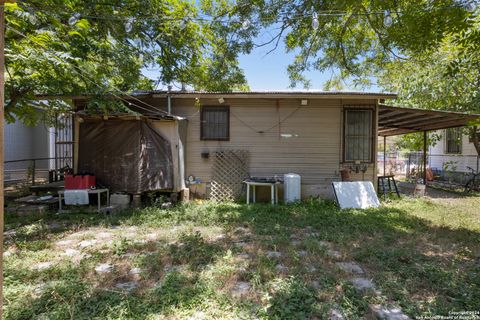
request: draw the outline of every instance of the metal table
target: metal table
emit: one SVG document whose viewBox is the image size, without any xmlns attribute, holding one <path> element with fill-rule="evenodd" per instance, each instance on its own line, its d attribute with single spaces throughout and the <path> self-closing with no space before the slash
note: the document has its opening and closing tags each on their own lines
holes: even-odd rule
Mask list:
<svg viewBox="0 0 480 320">
<path fill-rule="evenodd" d="M 88 192 L 89 195 L 93 194 L 97 194 L 98 198 L 98 203 L 97 212 L 100 213 L 102 209 L 101 202 L 101 195 L 102 193 L 106 193 L 107 197 L 106 204 L 105 208 L 109 206 L 109 189 L 89 189 Z M 65 190 L 60 190 L 58 191 L 59 207 L 59 213 L 64 213 L 69 211 L 67 210 L 62 210 L 62 196 L 64 196 Z"/>
<path fill-rule="evenodd" d="M 248 180 L 243 181 L 247 186 L 247 198 L 246 203 L 249 204 L 250 202 L 250 186 L 252 186 L 253 192 L 252 197 L 253 195 L 253 203 L 257 202 L 256 201 L 256 186 L 270 186 L 271 190 L 271 204 L 278 204 L 278 185 L 282 183 L 277 181 L 273 182 L 260 182 Z"/>
</svg>

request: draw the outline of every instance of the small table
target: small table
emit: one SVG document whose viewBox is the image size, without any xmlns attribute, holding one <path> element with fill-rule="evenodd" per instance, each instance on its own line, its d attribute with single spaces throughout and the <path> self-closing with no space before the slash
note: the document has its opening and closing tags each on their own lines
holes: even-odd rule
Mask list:
<svg viewBox="0 0 480 320">
<path fill-rule="evenodd" d="M 377 185 L 380 192 L 380 187 L 382 188 L 382 192 L 384 197 L 384 199 L 386 199 L 387 189 L 387 182 L 388 184 L 388 191 L 389 193 L 393 192 L 392 188 L 392 184 L 393 184 L 395 191 L 396 195 L 400 198 L 400 195 L 394 177 L 394 175 L 385 175 L 381 176 L 377 176 Z"/>
<path fill-rule="evenodd" d="M 278 185 L 281 183 L 277 181 L 273 182 L 259 182 L 248 180 L 244 180 L 246 181 L 242 181 L 247 185 L 247 196 L 246 203 L 249 204 L 250 202 L 250 186 L 252 186 L 253 190 L 253 203 L 257 202 L 256 201 L 256 186 L 270 186 L 271 190 L 271 204 L 278 204 Z"/>
<path fill-rule="evenodd" d="M 109 206 L 109 189 L 89 189 L 88 192 L 89 196 L 91 194 L 97 194 L 98 198 L 98 203 L 97 212 L 100 213 L 102 208 L 101 203 L 101 195 L 102 193 L 106 193 L 107 197 L 106 204 L 105 208 Z M 68 212 L 68 210 L 62 210 L 62 196 L 64 196 L 65 190 L 60 190 L 58 191 L 59 199 L 59 213 L 66 212 Z"/>
<path fill-rule="evenodd" d="M 32 193 L 36 195 L 41 192 L 54 192 L 59 191 L 64 189 L 64 181 L 56 181 L 56 182 L 41 184 L 30 186 L 29 188 Z"/>
</svg>

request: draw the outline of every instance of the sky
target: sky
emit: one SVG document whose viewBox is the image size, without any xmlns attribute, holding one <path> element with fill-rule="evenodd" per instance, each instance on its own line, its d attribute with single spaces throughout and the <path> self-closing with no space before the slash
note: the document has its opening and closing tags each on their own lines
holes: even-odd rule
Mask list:
<svg viewBox="0 0 480 320">
<path fill-rule="evenodd" d="M 286 53 L 283 41 L 280 41 L 278 47 L 273 51 L 268 53 L 273 47 L 273 45 L 257 48 L 247 55 L 240 55 L 239 60 L 240 66 L 244 71 L 250 90 L 254 91 L 289 90 L 304 90 L 301 84 L 294 88 L 290 88 L 290 81 L 288 76 L 287 67 L 295 58 L 295 52 Z M 317 71 L 311 71 L 305 74 L 311 82 L 310 90 L 324 90 L 324 85 L 332 76 L 332 71 L 323 72 Z M 152 79 L 157 79 L 159 70 L 154 70 L 144 69 L 143 74 Z M 268 41 L 271 36 L 269 32 L 265 32 L 255 40 L 260 43 Z M 374 85 L 366 91 L 381 91 Z M 347 87 L 343 90 L 357 91 L 361 91 L 361 89 Z M 168 89 L 165 87 L 159 86 L 158 89 Z"/>
<path fill-rule="evenodd" d="M 268 54 L 272 47 L 265 47 L 257 48 L 247 55 L 240 55 L 239 60 L 240 66 L 244 71 L 248 84 L 253 91 L 278 90 L 290 90 L 290 82 L 287 71 L 288 66 L 294 59 L 295 53 L 286 53 L 283 43 L 280 43 L 276 50 Z M 313 71 L 306 74 L 311 81 L 311 89 L 318 90 L 322 90 L 324 82 L 330 79 L 332 72 L 322 73 L 317 71 Z M 151 69 L 144 69 L 143 74 L 152 79 L 157 79 L 159 70 Z M 303 86 L 297 86 L 295 89 L 299 90 L 304 89 Z M 161 87 L 158 89 L 167 89 Z"/>
<path fill-rule="evenodd" d="M 239 60 L 240 64 L 244 71 L 251 90 L 285 90 L 289 89 L 290 83 L 287 70 L 288 65 L 294 61 L 295 53 L 285 53 L 284 45 L 280 45 L 275 51 L 268 53 L 271 48 L 267 47 L 258 48 L 248 55 L 242 55 Z M 318 71 L 307 72 L 307 78 L 311 80 L 311 89 L 319 90 L 323 89 L 323 85 L 331 76 L 331 72 L 326 73 L 322 73 Z M 297 89 L 303 89 L 304 86 L 295 88 Z"/>
</svg>

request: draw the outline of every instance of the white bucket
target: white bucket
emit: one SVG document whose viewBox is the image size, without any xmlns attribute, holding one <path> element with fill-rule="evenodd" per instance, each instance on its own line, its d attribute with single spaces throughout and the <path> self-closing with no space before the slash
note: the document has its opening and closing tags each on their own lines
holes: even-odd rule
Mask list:
<svg viewBox="0 0 480 320">
<path fill-rule="evenodd" d="M 301 200 L 301 176 L 297 174 L 291 173 L 284 175 L 284 199 L 285 203 L 290 203 Z"/>
<path fill-rule="evenodd" d="M 421 184 L 416 184 L 415 187 L 414 192 L 414 196 L 422 197 L 425 196 L 426 186 L 427 185 Z"/>
</svg>

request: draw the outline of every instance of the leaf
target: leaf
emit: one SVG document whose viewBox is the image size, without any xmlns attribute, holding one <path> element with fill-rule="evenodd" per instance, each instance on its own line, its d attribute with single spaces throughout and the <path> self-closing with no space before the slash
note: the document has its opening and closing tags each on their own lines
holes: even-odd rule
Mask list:
<svg viewBox="0 0 480 320">
<path fill-rule="evenodd" d="M 84 36 L 79 32 L 75 30 L 71 30 L 73 31 L 69 31 L 68 34 L 71 36 L 78 36 L 82 38 L 83 40 L 84 38 Z"/>
</svg>

